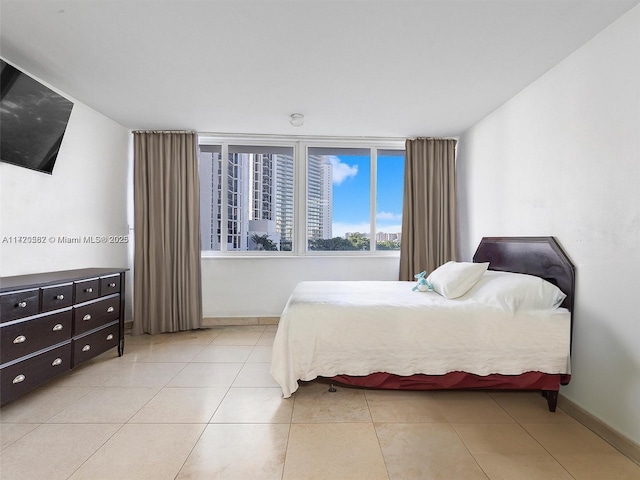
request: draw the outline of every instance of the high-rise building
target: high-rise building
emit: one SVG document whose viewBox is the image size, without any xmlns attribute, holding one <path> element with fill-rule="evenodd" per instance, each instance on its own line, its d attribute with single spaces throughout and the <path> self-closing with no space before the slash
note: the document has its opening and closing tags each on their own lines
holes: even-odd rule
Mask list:
<svg viewBox="0 0 640 480">
<path fill-rule="evenodd" d="M 221 218 L 221 191 L 222 175 L 219 146 L 201 145 L 199 156 L 200 198 L 201 247 L 202 250 L 220 250 Z"/>
<path fill-rule="evenodd" d="M 280 249 L 284 251 L 291 251 L 293 248 L 294 224 L 294 160 L 292 155 L 278 155 L 278 160 L 275 166 L 276 170 L 275 177 L 275 214 L 276 228 L 280 235 Z"/>
<path fill-rule="evenodd" d="M 376 241 L 380 241 L 378 242 L 385 241 L 401 241 L 401 232 L 393 233 L 381 232 L 377 232 L 376 235 Z"/>
<path fill-rule="evenodd" d="M 227 168 L 227 249 L 241 251 L 274 248 L 278 250 L 291 250 L 293 239 L 294 209 L 294 162 L 292 154 L 274 153 L 242 153 L 242 147 L 230 147 Z M 200 160 L 201 238 L 203 250 L 219 250 L 221 230 L 222 166 L 220 146 L 200 145 Z"/>
<path fill-rule="evenodd" d="M 247 246 L 249 250 L 272 249 L 281 250 L 281 235 L 277 227 L 276 198 L 275 191 L 277 187 L 278 167 L 282 155 L 270 154 L 237 153 L 239 154 L 230 154 L 230 157 L 238 156 L 240 161 L 250 175 L 250 180 L 247 198 L 250 203 L 248 222 L 242 224 L 246 227 Z"/>
<path fill-rule="evenodd" d="M 249 180 L 248 171 L 246 163 L 242 161 L 242 156 L 238 154 L 229 154 L 228 162 L 227 179 L 227 250 L 247 250 L 247 246 L 248 240 L 247 236 L 250 204 L 246 201 L 245 196 L 249 186 Z"/>
<path fill-rule="evenodd" d="M 325 155 L 309 155 L 307 165 L 307 234 L 308 240 L 328 239 L 332 237 L 332 211 L 333 207 L 332 194 L 332 165 Z"/>
<path fill-rule="evenodd" d="M 321 222 L 322 238 L 329 239 L 333 237 L 332 232 L 333 188 L 333 167 L 331 163 L 325 160 L 324 164 L 322 166 L 322 202 L 321 200 L 322 207 L 322 215 Z"/>
</svg>

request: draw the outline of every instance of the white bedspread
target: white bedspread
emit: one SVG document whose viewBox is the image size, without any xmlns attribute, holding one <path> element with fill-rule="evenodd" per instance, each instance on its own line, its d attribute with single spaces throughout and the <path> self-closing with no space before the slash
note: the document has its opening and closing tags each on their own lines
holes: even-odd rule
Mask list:
<svg viewBox="0 0 640 480">
<path fill-rule="evenodd" d="M 319 376 L 329 377 L 341 374 L 361 376 L 376 372 L 386 372 L 405 376 L 419 373 L 437 375 L 458 371 L 481 375 L 496 374 L 515 375 L 531 371 L 555 374 L 569 373 L 570 313 L 565 309 L 510 313 L 482 305 L 472 300 L 448 300 L 433 292 L 412 292 L 413 282 L 369 281 L 333 282 L 302 282 L 294 290 L 282 314 L 273 346 L 271 373 L 282 388 L 284 397 L 288 397 L 298 389 L 298 380 L 311 380 Z"/>
</svg>

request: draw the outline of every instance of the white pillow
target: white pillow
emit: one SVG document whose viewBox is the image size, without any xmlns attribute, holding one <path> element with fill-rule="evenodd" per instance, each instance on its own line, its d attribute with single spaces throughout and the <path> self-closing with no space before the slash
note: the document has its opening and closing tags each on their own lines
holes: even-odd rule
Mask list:
<svg viewBox="0 0 640 480">
<path fill-rule="evenodd" d="M 436 269 L 427 277 L 427 282 L 433 286 L 434 291 L 448 299 L 455 299 L 465 294 L 470 288 L 474 286 L 481 276 L 487 269 L 490 263 L 479 263 L 459 262 L 449 261 Z"/>
<path fill-rule="evenodd" d="M 514 312 L 526 310 L 535 310 L 554 309 L 560 306 L 566 296 L 559 288 L 542 278 L 530 275 L 508 272 L 486 271 L 476 284 L 466 293 L 464 300 L 470 299 L 497 307 L 510 312 Z"/>
</svg>

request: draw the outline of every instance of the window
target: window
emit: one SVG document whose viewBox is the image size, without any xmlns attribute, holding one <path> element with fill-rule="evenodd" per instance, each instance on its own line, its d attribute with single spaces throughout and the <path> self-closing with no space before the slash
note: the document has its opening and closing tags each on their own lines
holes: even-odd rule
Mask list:
<svg viewBox="0 0 640 480">
<path fill-rule="evenodd" d="M 294 175 L 293 147 L 276 147 L 241 145 L 227 145 L 227 162 L 222 162 L 222 145 L 200 145 L 200 174 L 201 234 L 202 250 L 247 251 L 291 251 L 293 247 L 294 219 L 293 215 L 294 191 Z M 222 245 L 221 238 L 226 238 L 226 245 Z M 226 231 L 222 232 L 223 221 L 226 225 Z M 226 195 L 226 207 L 221 202 Z"/>
<path fill-rule="evenodd" d="M 307 237 L 309 251 L 371 250 L 369 241 L 371 210 L 370 205 L 371 177 L 370 173 L 371 159 L 369 149 L 324 147 L 309 147 L 307 155 Z"/>
<path fill-rule="evenodd" d="M 200 198 L 201 246 L 201 250 L 220 250 L 221 225 L 222 219 L 222 200 L 221 196 L 222 174 L 221 149 L 220 145 L 200 145 L 199 156 Z"/>
<path fill-rule="evenodd" d="M 399 250 L 401 241 L 402 217 L 402 207 L 404 180 L 404 168 L 405 152 L 401 150 L 385 150 L 379 149 L 377 153 L 377 163 L 376 176 L 377 180 L 376 197 L 376 250 Z"/>
<path fill-rule="evenodd" d="M 370 146 L 360 139 L 350 142 L 340 139 L 333 141 L 324 139 L 308 143 L 294 138 L 284 139 L 277 145 L 257 145 L 236 137 L 229 139 L 200 137 L 200 165 L 201 233 L 203 251 L 239 252 L 288 252 L 299 255 L 308 252 L 365 252 L 398 250 L 401 242 L 401 222 L 404 168 L 404 152 L 401 141 L 387 141 L 384 147 Z"/>
</svg>

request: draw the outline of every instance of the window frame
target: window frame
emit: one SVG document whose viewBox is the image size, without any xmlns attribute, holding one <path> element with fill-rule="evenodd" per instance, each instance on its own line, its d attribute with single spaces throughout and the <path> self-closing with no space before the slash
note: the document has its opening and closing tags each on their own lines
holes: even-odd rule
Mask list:
<svg viewBox="0 0 640 480">
<path fill-rule="evenodd" d="M 359 137 L 325 137 L 301 136 L 256 135 L 198 133 L 198 145 L 220 145 L 221 159 L 228 159 L 230 145 L 257 147 L 277 147 L 293 149 L 294 187 L 293 215 L 294 221 L 293 249 L 289 251 L 243 251 L 227 250 L 227 242 L 222 240 L 227 237 L 228 215 L 228 161 L 222 161 L 222 183 L 221 190 L 227 192 L 221 196 L 221 215 L 220 250 L 201 250 L 201 257 L 250 258 L 260 257 L 269 258 L 310 256 L 310 257 L 399 257 L 399 250 L 377 250 L 376 234 L 377 230 L 376 220 L 377 210 L 377 164 L 378 150 L 392 150 L 405 151 L 405 138 Z M 370 220 L 370 251 L 318 251 L 308 250 L 307 225 L 307 161 L 308 149 L 313 147 L 330 148 L 365 148 L 370 150 Z"/>
</svg>

